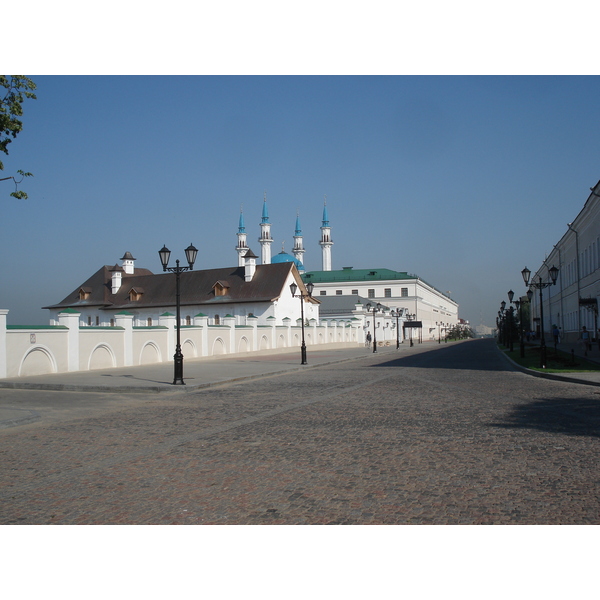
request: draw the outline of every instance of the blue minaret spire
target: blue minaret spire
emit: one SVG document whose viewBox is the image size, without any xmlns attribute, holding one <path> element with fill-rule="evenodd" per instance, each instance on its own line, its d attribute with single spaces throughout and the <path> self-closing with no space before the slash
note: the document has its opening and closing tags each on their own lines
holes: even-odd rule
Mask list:
<svg viewBox="0 0 600 600">
<path fill-rule="evenodd" d="M 243 213 L 243 207 L 241 207 L 240 212 L 239 222 L 239 226 L 238 233 L 246 233 L 245 228 Z"/>
<path fill-rule="evenodd" d="M 266 193 L 265 191 L 264 198 L 262 214 L 262 223 L 269 223 L 269 219 L 268 212 L 266 197 Z"/>
<path fill-rule="evenodd" d="M 238 266 L 245 266 L 245 255 L 248 250 L 246 239 L 246 233 L 243 214 L 243 206 L 241 206 L 240 209 L 239 226 L 237 235 L 238 239 L 238 244 L 236 248 L 238 255 Z"/>
<path fill-rule="evenodd" d="M 329 221 L 327 208 L 326 201 L 326 195 L 325 197 L 323 213 L 322 226 L 323 227 L 329 227 Z"/>
<path fill-rule="evenodd" d="M 333 243 L 331 239 L 331 234 L 329 225 L 329 221 L 326 202 L 326 195 L 324 201 L 323 219 L 321 229 L 321 239 L 319 243 L 322 249 L 322 271 L 332 271 L 331 250 Z"/>
<path fill-rule="evenodd" d="M 303 263 L 303 255 L 305 251 L 303 245 L 303 241 L 301 228 L 299 216 L 299 210 L 297 213 L 294 240 L 294 245 L 292 251 L 293 256 L 301 263 Z"/>
<path fill-rule="evenodd" d="M 270 225 L 267 206 L 266 195 L 265 191 L 263 204 L 262 219 L 260 225 L 261 232 L 259 240 L 258 240 L 261 246 L 261 261 L 263 265 L 271 263 L 271 245 L 273 241 L 270 234 Z"/>
</svg>

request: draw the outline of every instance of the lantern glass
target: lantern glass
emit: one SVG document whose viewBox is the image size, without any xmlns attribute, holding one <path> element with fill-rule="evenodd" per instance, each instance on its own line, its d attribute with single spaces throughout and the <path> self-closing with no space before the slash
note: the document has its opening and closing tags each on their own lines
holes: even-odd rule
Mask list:
<svg viewBox="0 0 600 600">
<path fill-rule="evenodd" d="M 168 265 L 171 252 L 168 248 L 167 248 L 165 244 L 162 249 L 159 251 L 159 255 L 163 268 L 166 272 L 167 265 Z"/>
<path fill-rule="evenodd" d="M 553 267 L 549 269 L 549 273 L 552 280 L 553 284 L 556 284 L 557 276 L 558 278 L 559 269 L 554 266 Z"/>
<path fill-rule="evenodd" d="M 294 296 L 296 295 L 297 288 L 297 284 L 295 283 L 291 283 L 290 285 L 290 289 L 293 297 Z"/>
<path fill-rule="evenodd" d="M 196 259 L 198 251 L 191 243 L 185 250 L 186 258 L 188 262 L 190 270 L 192 269 Z"/>
<path fill-rule="evenodd" d="M 509 302 L 513 303 L 514 294 L 515 293 L 511 290 L 509 290 L 508 294 Z"/>
<path fill-rule="evenodd" d="M 312 295 L 314 288 L 314 284 L 311 282 L 309 282 L 306 286 L 307 291 L 309 296 L 313 296 Z"/>
</svg>

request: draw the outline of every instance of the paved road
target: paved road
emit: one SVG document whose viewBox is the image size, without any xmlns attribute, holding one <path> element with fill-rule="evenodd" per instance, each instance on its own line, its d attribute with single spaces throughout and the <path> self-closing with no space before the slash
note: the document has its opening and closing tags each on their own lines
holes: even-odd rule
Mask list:
<svg viewBox="0 0 600 600">
<path fill-rule="evenodd" d="M 22 394 L 24 410 L 33 394 L 44 394 L 45 402 L 57 407 L 47 418 L 0 430 L 0 523 L 46 524 L 599 524 L 600 516 L 599 483 L 600 387 L 535 378 L 516 370 L 500 355 L 493 340 L 477 340 L 457 344 L 423 345 L 362 356 L 336 364 L 178 394 L 103 395 L 99 393 L 2 390 L 2 394 Z M 79 410 L 69 413 L 69 401 Z"/>
</svg>

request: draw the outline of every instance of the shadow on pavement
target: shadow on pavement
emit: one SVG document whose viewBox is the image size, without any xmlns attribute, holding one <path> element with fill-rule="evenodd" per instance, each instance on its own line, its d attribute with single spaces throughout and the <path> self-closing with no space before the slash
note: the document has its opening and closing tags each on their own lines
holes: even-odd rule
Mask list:
<svg viewBox="0 0 600 600">
<path fill-rule="evenodd" d="M 491 339 L 479 339 L 457 344 L 440 344 L 429 350 L 406 356 L 401 356 L 396 359 L 375 365 L 375 367 L 404 367 L 450 369 L 493 371 L 512 371 L 516 370 L 498 352 L 495 340 Z"/>
<path fill-rule="evenodd" d="M 516 407 L 508 414 L 503 422 L 489 423 L 488 427 L 520 429 L 533 429 L 547 432 L 581 436 L 600 437 L 600 400 L 596 401 L 588 399 L 574 400 L 561 398 L 549 400 L 537 400 Z"/>
</svg>

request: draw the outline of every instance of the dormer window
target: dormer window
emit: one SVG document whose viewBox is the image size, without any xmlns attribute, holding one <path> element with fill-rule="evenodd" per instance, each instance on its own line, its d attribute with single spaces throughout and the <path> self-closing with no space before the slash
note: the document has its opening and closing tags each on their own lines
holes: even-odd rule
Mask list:
<svg viewBox="0 0 600 600">
<path fill-rule="evenodd" d="M 140 301 L 144 292 L 143 288 L 139 287 L 135 288 L 132 288 L 129 293 L 129 301 L 131 302 L 135 302 Z"/>
<path fill-rule="evenodd" d="M 82 301 L 88 300 L 90 296 L 91 292 L 91 288 L 83 287 L 79 289 L 79 300 Z"/>
<path fill-rule="evenodd" d="M 213 286 L 213 289 L 215 296 L 227 296 L 230 285 L 227 281 L 219 280 L 221 281 L 217 281 Z"/>
</svg>

